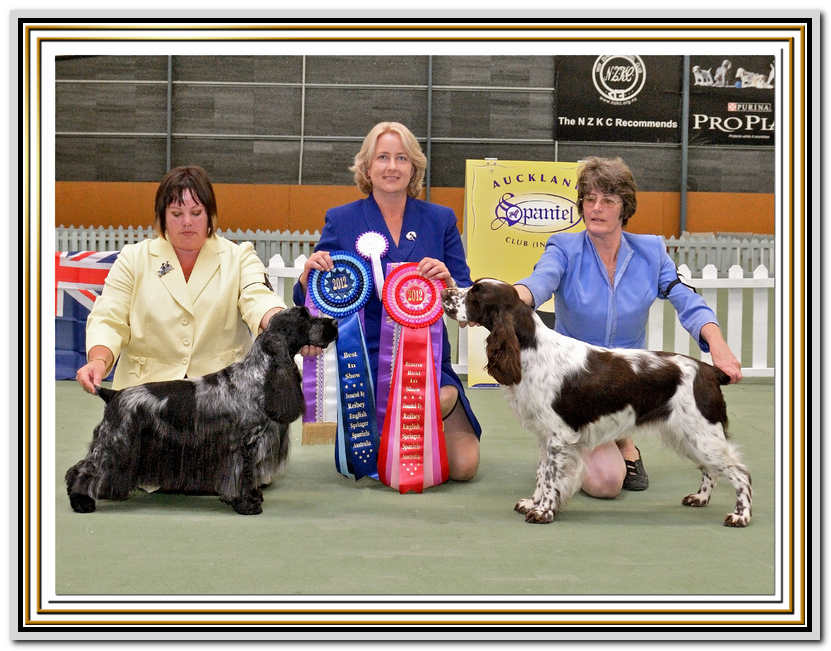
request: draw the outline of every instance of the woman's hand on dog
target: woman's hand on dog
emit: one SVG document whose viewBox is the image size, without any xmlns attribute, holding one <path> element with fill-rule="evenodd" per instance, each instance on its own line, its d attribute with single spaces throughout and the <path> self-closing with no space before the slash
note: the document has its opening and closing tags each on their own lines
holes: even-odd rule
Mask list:
<svg viewBox="0 0 831 651">
<path fill-rule="evenodd" d="M 300 354 L 305 357 L 312 357 L 320 355 L 324 349 L 317 346 L 306 345 L 301 348 Z M 261 329 L 265 331 L 272 316 L 273 316 L 284 308 L 273 308 L 264 315 L 261 322 Z"/>
<path fill-rule="evenodd" d="M 108 367 L 103 359 L 96 358 L 91 360 L 76 372 L 76 379 L 86 392 L 95 395 L 97 392 L 96 387 L 100 386 L 104 376 Z"/>
</svg>

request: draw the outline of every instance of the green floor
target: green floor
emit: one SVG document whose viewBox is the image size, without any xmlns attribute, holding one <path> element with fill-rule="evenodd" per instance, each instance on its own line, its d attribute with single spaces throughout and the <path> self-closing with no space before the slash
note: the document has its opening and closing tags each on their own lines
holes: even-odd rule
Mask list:
<svg viewBox="0 0 831 651">
<path fill-rule="evenodd" d="M 471 389 L 469 397 L 483 425 L 480 471 L 469 483 L 450 482 L 421 494 L 402 495 L 372 480 L 351 481 L 336 474 L 331 446 L 300 446 L 298 423 L 292 427 L 292 449 L 287 472 L 265 492 L 264 511 L 260 516 L 239 516 L 215 497 L 138 493 L 125 502 L 99 501 L 96 513 L 81 516 L 70 510 L 62 479 L 67 468 L 84 455 L 93 428 L 103 413 L 103 404 L 70 381 L 57 382 L 56 590 L 59 595 L 105 594 L 402 595 L 437 594 L 470 595 L 579 595 L 583 594 L 726 595 L 772 594 L 774 587 L 774 391 L 772 383 L 747 383 L 725 387 L 733 439 L 741 445 L 754 482 L 753 522 L 746 530 L 720 526 L 725 513 L 732 509 L 734 494 L 730 485 L 720 484 L 708 509 L 682 507 L 680 498 L 698 487 L 697 469 L 652 439 L 638 442 L 650 477 L 650 490 L 603 501 L 578 494 L 551 525 L 529 525 L 512 509 L 516 500 L 532 492 L 536 459 L 536 441 L 519 427 L 499 389 Z"/>
</svg>

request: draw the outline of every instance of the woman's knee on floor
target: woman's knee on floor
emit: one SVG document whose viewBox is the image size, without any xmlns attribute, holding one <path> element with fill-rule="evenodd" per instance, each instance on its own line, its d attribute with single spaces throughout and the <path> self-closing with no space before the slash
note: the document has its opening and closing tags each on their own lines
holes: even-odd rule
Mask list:
<svg viewBox="0 0 831 651">
<path fill-rule="evenodd" d="M 474 477 L 478 469 L 479 461 L 479 441 L 468 418 L 464 409 L 459 406 L 459 393 L 456 386 L 441 386 L 440 392 L 441 412 L 443 416 L 443 423 L 450 478 L 456 481 L 469 481 Z"/>
<path fill-rule="evenodd" d="M 440 410 L 443 419 L 451 415 L 459 398 L 459 391 L 455 386 L 448 385 L 440 387 L 440 395 L 439 399 L 440 403 Z"/>
<path fill-rule="evenodd" d="M 612 442 L 598 447 L 584 455 L 585 471 L 581 488 L 588 495 L 599 498 L 614 498 L 620 494 L 626 473 L 625 463 L 617 446 Z"/>
<path fill-rule="evenodd" d="M 450 479 L 457 481 L 468 481 L 474 478 L 478 469 L 479 461 L 479 442 L 474 433 L 460 432 L 446 433 L 445 438 L 448 458 L 449 472 Z"/>
</svg>

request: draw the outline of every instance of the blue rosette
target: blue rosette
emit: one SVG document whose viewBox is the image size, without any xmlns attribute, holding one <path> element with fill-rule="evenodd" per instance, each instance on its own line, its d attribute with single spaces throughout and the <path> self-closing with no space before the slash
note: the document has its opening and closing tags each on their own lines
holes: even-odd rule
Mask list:
<svg viewBox="0 0 831 651">
<path fill-rule="evenodd" d="M 373 284 L 370 268 L 362 258 L 348 251 L 329 252 L 335 268 L 329 271 L 311 270 L 308 279 L 308 293 L 314 305 L 323 313 L 339 320 L 339 330 L 336 345 L 338 365 L 338 419 L 335 446 L 335 467 L 341 474 L 356 479 L 366 476 L 377 478 L 377 458 L 380 438 L 377 426 L 374 391 L 362 322 L 362 309 L 371 295 Z"/>
<path fill-rule="evenodd" d="M 329 254 L 335 267 L 331 271 L 310 270 L 308 278 L 308 290 L 315 305 L 322 312 L 334 318 L 342 318 L 356 313 L 365 305 L 372 291 L 373 283 L 370 269 L 362 258 L 348 251 L 336 251 Z"/>
</svg>

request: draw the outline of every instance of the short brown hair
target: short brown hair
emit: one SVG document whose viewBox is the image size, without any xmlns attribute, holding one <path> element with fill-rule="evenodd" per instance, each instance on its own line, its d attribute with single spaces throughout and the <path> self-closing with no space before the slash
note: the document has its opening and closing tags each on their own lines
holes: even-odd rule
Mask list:
<svg viewBox="0 0 831 651">
<path fill-rule="evenodd" d="M 583 198 L 595 188 L 605 194 L 613 194 L 618 196 L 622 199 L 621 220 L 624 227 L 636 211 L 637 205 L 636 193 L 637 187 L 631 170 L 620 157 L 611 159 L 592 156 L 583 160 L 578 172 L 577 189 L 578 193 L 577 206 L 579 215 L 583 217 Z"/>
<path fill-rule="evenodd" d="M 378 137 L 386 133 L 394 133 L 399 136 L 413 166 L 413 173 L 407 188 L 407 194 L 411 197 L 416 197 L 420 194 L 425 173 L 427 160 L 417 140 L 410 130 L 402 124 L 397 122 L 382 122 L 375 125 L 365 137 L 359 152 L 354 156 L 354 164 L 348 169 L 354 173 L 355 183 L 361 192 L 368 195 L 372 192 L 372 184 L 368 174 L 369 168 L 375 153 L 375 149 Z"/>
<path fill-rule="evenodd" d="M 193 198 L 204 206 L 209 217 L 207 231 L 208 238 L 215 232 L 217 220 L 217 206 L 215 196 L 211 182 L 206 172 L 202 167 L 195 165 L 187 165 L 173 168 L 167 172 L 160 182 L 155 195 L 155 228 L 162 236 L 166 236 L 166 223 L 165 214 L 167 207 L 173 203 L 181 203 L 184 191 L 189 190 Z"/>
</svg>

